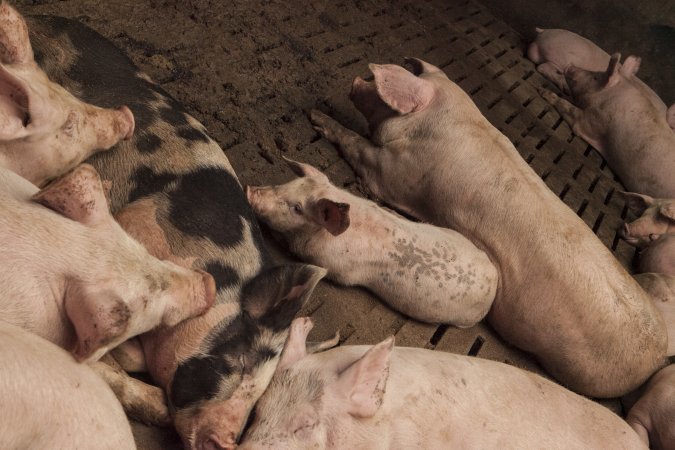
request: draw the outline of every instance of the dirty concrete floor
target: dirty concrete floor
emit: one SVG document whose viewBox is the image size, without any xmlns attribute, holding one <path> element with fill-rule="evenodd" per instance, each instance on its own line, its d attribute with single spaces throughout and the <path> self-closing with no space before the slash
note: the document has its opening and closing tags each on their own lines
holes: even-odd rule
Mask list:
<svg viewBox="0 0 675 450">
<path fill-rule="evenodd" d="M 470 94 L 487 117 L 514 142 L 525 159 L 546 182 L 587 223 L 629 269 L 634 251 L 617 238 L 615 231 L 626 214 L 624 204 L 613 194 L 620 187 L 603 161 L 584 142 L 574 136 L 557 114 L 537 95 L 536 87 L 547 84 L 522 57 L 525 42 L 518 33 L 488 10 L 473 2 L 433 0 L 417 1 L 362 0 L 294 2 L 263 0 L 207 1 L 68 0 L 58 1 L 16 1 L 24 14 L 55 14 L 80 20 L 111 40 L 131 57 L 133 61 L 207 126 L 211 136 L 219 142 L 244 184 L 269 184 L 287 181 L 292 176 L 278 156 L 283 155 L 321 167 L 335 183 L 363 196 L 352 172 L 329 143 L 318 138 L 307 120 L 307 111 L 317 106 L 350 127 L 365 132 L 365 123 L 346 98 L 353 77 L 367 75 L 367 62 L 401 63 L 404 56 L 418 56 L 438 65 Z M 302 313 L 312 316 L 316 323 L 313 338 L 328 338 L 339 328 L 343 344 L 374 343 L 394 333 L 398 344 L 469 354 L 502 361 L 540 372 L 540 368 L 529 356 L 503 343 L 487 325 L 481 324 L 468 330 L 417 323 L 392 311 L 363 289 L 341 287 L 323 281 Z M 133 425 L 141 449 L 180 449 L 180 441 L 172 431 Z M 665 73 L 652 76 L 666 98 L 674 99 Z M 279 260 L 291 258 L 268 234 L 267 241 Z M 618 403 L 610 401 L 603 403 L 618 412 Z"/>
</svg>

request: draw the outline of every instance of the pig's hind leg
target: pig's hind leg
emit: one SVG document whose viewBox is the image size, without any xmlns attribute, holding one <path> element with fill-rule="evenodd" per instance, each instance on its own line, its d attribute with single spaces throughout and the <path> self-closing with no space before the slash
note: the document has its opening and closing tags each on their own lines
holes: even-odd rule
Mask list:
<svg viewBox="0 0 675 450">
<path fill-rule="evenodd" d="M 172 423 L 164 392 L 160 388 L 143 382 L 130 376 L 124 371 L 113 357 L 108 354 L 98 361 L 89 364 L 92 369 L 108 384 L 122 405 L 126 413 L 132 418 L 149 425 L 158 426 L 168 426 Z"/>
<path fill-rule="evenodd" d="M 374 195 L 381 197 L 379 190 L 376 183 L 379 161 L 379 154 L 383 149 L 374 145 L 370 141 L 351 130 L 347 129 L 336 121 L 318 110 L 312 110 L 310 117 L 314 129 L 324 137 L 338 147 L 342 155 L 355 172 L 368 187 Z"/>
</svg>

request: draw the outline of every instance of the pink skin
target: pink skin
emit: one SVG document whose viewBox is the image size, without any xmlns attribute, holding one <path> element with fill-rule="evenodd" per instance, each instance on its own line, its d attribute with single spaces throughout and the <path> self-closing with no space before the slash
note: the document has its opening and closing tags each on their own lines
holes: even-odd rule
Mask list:
<svg viewBox="0 0 675 450">
<path fill-rule="evenodd" d="M 419 60 L 411 59 L 413 73 L 392 65 L 369 65 L 375 80 L 367 85 L 355 85 L 351 95 L 356 108 L 365 112 L 373 109 L 372 95 L 360 95 L 375 90 L 385 106 L 396 114 L 372 126 L 371 139 L 364 138 L 315 110 L 310 117 L 316 130 L 339 147 L 341 153 L 370 191 L 395 207 L 425 222 L 456 230 L 485 252 L 498 271 L 499 281 L 496 295 L 487 319 L 504 339 L 533 354 L 558 381 L 575 391 L 595 397 L 615 397 L 636 388 L 664 364 L 667 340 L 663 319 L 646 294 L 584 223 L 551 191 L 525 162 L 510 142 L 484 118 L 470 98 L 440 70 Z"/>
<path fill-rule="evenodd" d="M 661 314 L 667 327 L 667 333 L 669 337 L 667 355 L 671 356 L 675 355 L 675 274 L 669 274 L 657 272 L 645 272 L 634 275 L 635 279 L 641 286 L 651 297 L 654 304 Z"/>
<path fill-rule="evenodd" d="M 573 66 L 596 72 L 604 71 L 610 62 L 610 55 L 589 40 L 572 32 L 561 29 L 543 29 L 537 28 L 537 38 L 528 46 L 527 57 L 537 65 L 537 71 L 556 85 L 564 94 L 569 95 L 570 91 L 564 74 L 566 67 Z M 667 111 L 666 106 L 656 93 L 635 76 L 635 82 L 650 100 L 656 109 L 666 116 L 671 128 L 675 128 L 675 104 Z M 639 61 L 637 66 L 631 65 L 622 68 L 625 74 L 634 75 L 639 67 Z"/>
<path fill-rule="evenodd" d="M 662 198 L 675 198 L 675 177 L 671 176 L 675 168 L 675 135 L 666 120 L 665 114 L 654 106 L 633 75 L 639 65 L 639 59 L 630 55 L 624 63 L 624 70 L 619 69 L 620 54 L 614 54 L 605 72 L 593 72 L 569 65 L 564 73 L 574 100 L 574 105 L 549 91 L 542 91 L 542 96 L 553 105 L 572 128 L 575 134 L 583 138 L 602 154 L 612 169 L 619 177 L 628 190 Z"/>
<path fill-rule="evenodd" d="M 344 285 L 357 285 L 366 287 L 395 309 L 417 320 L 435 323 L 448 323 L 460 327 L 472 326 L 484 317 L 490 309 L 497 287 L 497 271 L 486 255 L 460 234 L 448 229 L 411 221 L 370 201 L 353 195 L 334 186 L 322 172 L 309 165 L 285 159 L 298 178 L 282 185 L 261 187 L 248 186 L 246 190 L 248 200 L 257 216 L 282 236 L 292 253 L 304 260 L 326 268 L 330 278 Z"/>
<path fill-rule="evenodd" d="M 84 164 L 51 183 L 41 190 L 13 172 L 0 168 L 0 177 L 3 187 L 0 193 L 0 259 L 5 270 L 0 274 L 0 284 L 5 301 L 2 310 L 2 319 L 23 327 L 73 352 L 78 360 L 95 361 L 110 349 L 129 338 L 161 325 L 172 326 L 190 317 L 202 314 L 211 307 L 215 298 L 215 283 L 211 276 L 202 271 L 192 271 L 152 258 L 140 244 L 129 237 L 110 215 L 102 184 L 94 168 Z"/>
<path fill-rule="evenodd" d="M 639 435 L 645 443 L 655 450 L 675 450 L 675 364 L 672 364 L 658 372 L 650 379 L 642 395 L 629 412 L 626 418 L 627 422 Z"/>
<path fill-rule="evenodd" d="M 393 348 L 393 336 L 374 346 L 344 346 L 309 356 L 304 350 L 304 341 L 311 327 L 311 319 L 299 318 L 294 321 L 272 381 L 256 406 L 256 415 L 239 448 L 243 450 L 346 449 L 414 449 L 466 448 L 633 449 L 647 448 L 621 418 L 599 405 L 535 374 L 497 362 L 417 348 Z M 521 413 L 505 415 L 504 408 Z"/>
<path fill-rule="evenodd" d="M 660 273 L 675 276 L 675 233 L 671 233 L 662 235 L 652 241 L 650 245 L 644 251 L 640 253 L 639 268 L 640 272 L 649 272 Z"/>
<path fill-rule="evenodd" d="M 79 364 L 67 352 L 44 339 L 13 325 L 0 321 L 0 357 L 3 362 L 0 372 L 0 396 L 4 405 L 0 413 L 0 449 L 38 449 L 57 448 L 115 450 L 132 450 L 136 448 L 128 420 L 115 396 L 100 378 L 85 364 Z"/>
<path fill-rule="evenodd" d="M 646 195 L 627 192 L 623 192 L 622 194 L 626 200 L 626 203 L 631 210 L 640 217 L 632 222 L 626 223 L 620 233 L 621 237 L 628 243 L 637 247 L 642 247 L 649 246 L 651 242 L 666 234 L 675 233 L 675 199 L 656 199 Z"/>
<path fill-rule="evenodd" d="M 48 180 L 64 173 L 82 162 L 96 151 L 108 149 L 123 139 L 129 139 L 134 133 L 134 120 L 132 112 L 125 105 L 117 109 L 104 109 L 80 101 L 56 83 L 51 82 L 35 62 L 24 18 L 4 1 L 0 6 L 0 103 L 0 164 L 19 174 L 38 186 L 44 185 Z"/>
</svg>

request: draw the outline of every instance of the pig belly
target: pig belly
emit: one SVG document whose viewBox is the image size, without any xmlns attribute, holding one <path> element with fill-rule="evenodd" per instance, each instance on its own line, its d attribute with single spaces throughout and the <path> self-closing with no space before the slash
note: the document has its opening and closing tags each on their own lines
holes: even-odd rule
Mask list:
<svg viewBox="0 0 675 450">
<path fill-rule="evenodd" d="M 0 358 L 4 362 L 0 367 L 0 398 L 3 406 L 0 412 L 0 448 L 7 449 L 136 449 L 129 424 L 120 405 L 109 388 L 88 366 L 79 364 L 66 352 L 41 338 L 4 322 L 0 322 Z"/>
</svg>

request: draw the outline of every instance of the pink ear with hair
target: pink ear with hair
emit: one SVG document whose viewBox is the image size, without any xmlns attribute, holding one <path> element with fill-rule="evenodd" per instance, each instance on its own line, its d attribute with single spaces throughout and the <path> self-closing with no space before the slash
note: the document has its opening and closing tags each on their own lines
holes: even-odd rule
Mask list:
<svg viewBox="0 0 675 450">
<path fill-rule="evenodd" d="M 675 200 L 671 200 L 661 205 L 659 211 L 661 215 L 675 222 Z"/>
<path fill-rule="evenodd" d="M 631 55 L 627 57 L 621 67 L 621 73 L 627 78 L 634 76 L 638 71 L 640 67 L 641 63 L 641 58 L 636 56 Z"/>
<path fill-rule="evenodd" d="M 378 95 L 390 108 L 402 114 L 406 114 L 423 110 L 431 101 L 434 95 L 434 88 L 431 82 L 418 77 L 399 66 L 395 65 L 382 65 L 370 64 L 369 67 L 374 76 L 374 80 Z"/>
<path fill-rule="evenodd" d="M 389 372 L 390 360 L 395 338 L 391 336 L 368 350 L 363 356 L 339 374 L 335 387 L 338 395 L 346 400 L 349 414 L 356 417 L 365 418 L 374 416 L 383 402 Z"/>
<path fill-rule="evenodd" d="M 286 369 L 298 362 L 306 356 L 306 343 L 307 337 L 313 326 L 313 322 L 311 318 L 307 317 L 294 318 L 291 323 L 288 336 L 284 345 L 276 371 L 281 371 Z"/>
<path fill-rule="evenodd" d="M 654 202 L 653 198 L 647 195 L 630 192 L 618 191 L 620 195 L 624 198 L 629 209 L 638 215 L 642 215 L 646 209 L 650 207 Z"/>
<path fill-rule="evenodd" d="M 3 1 L 0 5 L 0 62 L 7 64 L 28 63 L 34 60 L 33 52 L 30 43 L 27 25 L 23 17 L 12 7 L 8 3 Z"/>
<path fill-rule="evenodd" d="M 345 232 L 348 228 L 350 224 L 349 212 L 350 204 L 335 202 L 326 198 L 322 198 L 310 207 L 311 218 L 317 223 L 322 226 L 333 235 L 337 236 Z"/>
<path fill-rule="evenodd" d="M 289 167 L 297 176 L 302 177 L 310 177 L 326 179 L 327 181 L 325 174 L 316 168 L 308 164 L 302 163 L 291 159 L 284 156 L 282 157 Z"/>
<path fill-rule="evenodd" d="M 40 204 L 68 218 L 84 224 L 92 226 L 101 223 L 110 217 L 109 207 L 107 202 L 103 185 L 96 170 L 90 164 L 81 164 L 71 171 L 51 182 L 38 192 L 32 196 L 31 200 Z"/>
<path fill-rule="evenodd" d="M 619 62 L 621 58 L 621 53 L 615 53 L 611 56 L 606 73 L 607 80 L 606 83 L 606 87 L 610 87 L 614 86 L 620 82 L 621 76 Z"/>
</svg>

